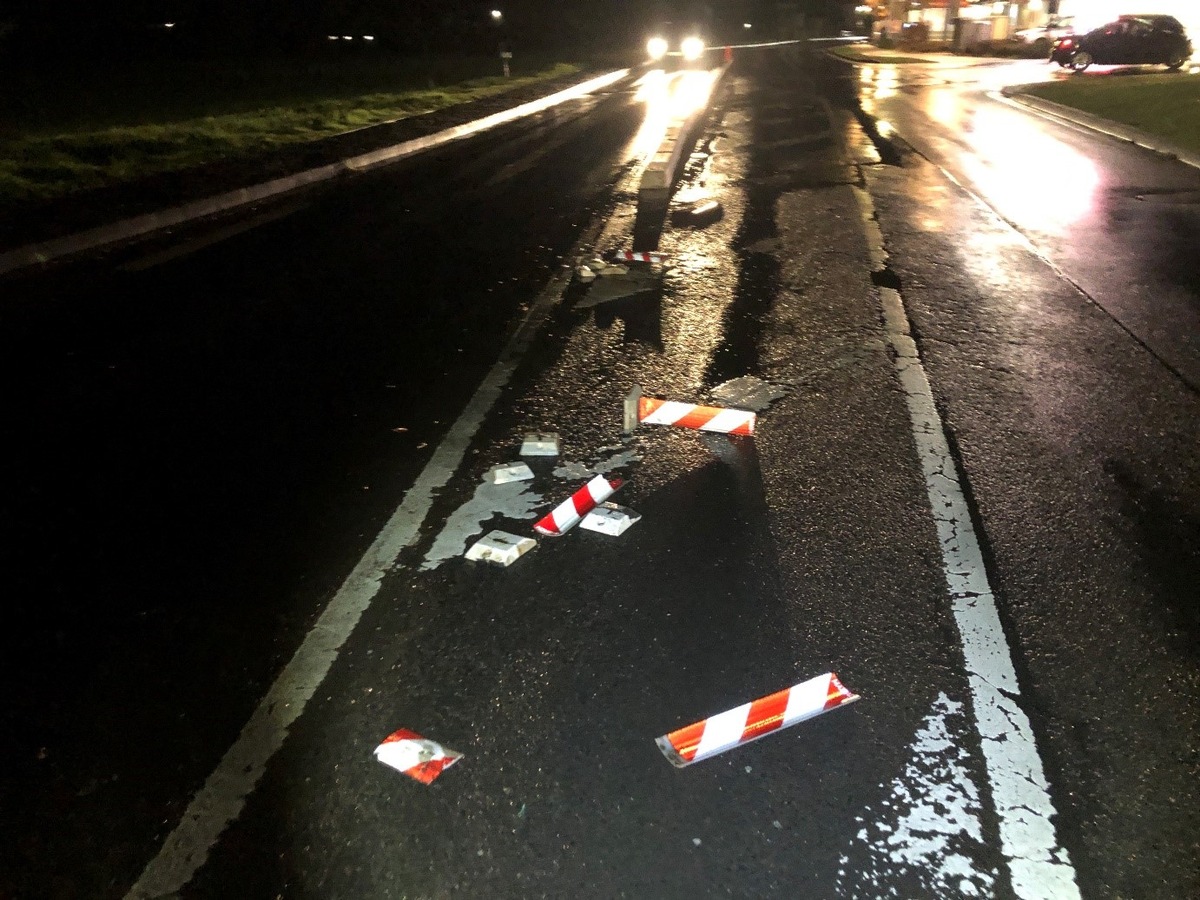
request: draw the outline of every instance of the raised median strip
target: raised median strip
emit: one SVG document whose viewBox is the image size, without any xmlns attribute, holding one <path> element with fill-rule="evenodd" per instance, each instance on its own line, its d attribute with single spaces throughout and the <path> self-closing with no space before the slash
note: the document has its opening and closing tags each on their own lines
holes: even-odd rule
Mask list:
<svg viewBox="0 0 1200 900">
<path fill-rule="evenodd" d="M 677 177 L 685 156 L 684 151 L 695 138 L 697 128 L 708 112 L 708 105 L 731 65 L 727 63 L 714 72 L 705 100 L 684 117 L 672 118 L 668 124 L 663 138 L 643 172 L 639 185 L 639 196 L 648 192 L 652 194 L 669 190 Z"/>
<path fill-rule="evenodd" d="M 476 120 L 421 137 L 257 184 L 157 211 L 128 218 L 73 234 L 0 252 L 0 275 L 140 237 L 269 199 L 344 175 L 359 173 L 398 161 L 536 113 L 611 85 L 628 76 L 630 69 L 622 69 L 601 75 L 555 93 Z"/>
</svg>

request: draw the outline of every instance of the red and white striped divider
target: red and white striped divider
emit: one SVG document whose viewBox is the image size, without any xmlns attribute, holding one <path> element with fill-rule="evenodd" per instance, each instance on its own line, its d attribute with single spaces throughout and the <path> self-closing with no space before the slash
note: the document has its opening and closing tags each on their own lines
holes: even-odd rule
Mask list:
<svg viewBox="0 0 1200 900">
<path fill-rule="evenodd" d="M 390 735 L 375 749 L 374 754 L 379 761 L 425 784 L 429 784 L 445 770 L 462 758 L 462 754 L 444 747 L 436 742 L 425 739 L 415 733 L 405 729 L 399 729 Z"/>
<path fill-rule="evenodd" d="M 745 435 L 753 434 L 756 422 L 756 415 L 753 411 L 714 407 L 664 400 L 642 396 L 640 387 L 635 387 L 625 401 L 624 418 L 624 431 L 631 434 L 638 424 L 661 424 L 712 432 Z"/>
<path fill-rule="evenodd" d="M 571 498 L 561 504 L 535 524 L 535 530 L 547 536 L 560 536 L 568 531 L 599 504 L 608 499 L 623 483 L 619 478 L 607 479 L 602 475 L 598 475 L 573 494 Z"/>
<path fill-rule="evenodd" d="M 627 262 L 643 262 L 647 263 L 660 264 L 664 262 L 666 258 L 666 254 L 658 252 L 643 252 L 623 251 L 616 254 L 615 259 Z"/>
<path fill-rule="evenodd" d="M 843 705 L 856 701 L 861 698 L 844 687 L 834 673 L 827 673 L 800 684 L 684 727 L 656 739 L 658 747 L 673 765 L 681 768 L 765 736 Z"/>
</svg>

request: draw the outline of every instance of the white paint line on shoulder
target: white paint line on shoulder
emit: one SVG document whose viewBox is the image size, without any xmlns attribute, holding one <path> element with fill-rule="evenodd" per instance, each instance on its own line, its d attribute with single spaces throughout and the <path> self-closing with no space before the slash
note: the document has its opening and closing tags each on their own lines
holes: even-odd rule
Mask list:
<svg viewBox="0 0 1200 900">
<path fill-rule="evenodd" d="M 979 733 L 994 806 L 999 822 L 1002 852 L 1008 863 L 1014 894 L 1022 900 L 1063 900 L 1080 897 L 1073 866 L 1065 849 L 1058 846 L 1053 821 L 1056 813 L 1028 717 L 1017 702 L 1020 689 L 960 479 L 909 324 L 899 292 L 888 288 L 880 288 L 886 328 L 895 356 L 895 367 L 906 398 L 914 437 L 942 552 L 944 570 L 963 651 L 976 724 Z"/>
<path fill-rule="evenodd" d="M 571 278 L 571 270 L 565 267 L 541 292 L 494 364 L 380 533 L 339 589 L 249 719 L 238 738 L 185 810 L 184 815 L 127 895 L 125 900 L 144 900 L 174 895 L 192 879 L 225 829 L 239 816 L 247 798 L 262 776 L 267 765 L 286 740 L 289 730 L 326 676 L 347 639 L 379 591 L 384 579 L 402 550 L 414 543 L 432 506 L 436 491 L 446 485 L 461 464 L 468 446 L 507 384 L 539 329 Z M 598 228 L 595 224 L 571 251 L 573 259 L 591 242 Z"/>
</svg>

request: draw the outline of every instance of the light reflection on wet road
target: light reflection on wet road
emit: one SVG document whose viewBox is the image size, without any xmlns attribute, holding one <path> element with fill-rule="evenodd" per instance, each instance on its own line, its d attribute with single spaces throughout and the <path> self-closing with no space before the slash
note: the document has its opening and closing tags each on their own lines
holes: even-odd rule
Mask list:
<svg viewBox="0 0 1200 900">
<path fill-rule="evenodd" d="M 1196 390 L 1200 387 L 1200 270 L 1193 248 L 1200 246 L 1200 171 L 1167 157 L 1037 114 L 998 94 L 1000 87 L 1072 77 L 1039 60 L 960 66 L 862 66 L 857 71 L 863 111 L 878 120 L 881 134 L 893 133 L 973 193 L 1028 240 L 1036 250 Z M 928 215 L 931 229 L 940 228 L 935 206 Z"/>
</svg>

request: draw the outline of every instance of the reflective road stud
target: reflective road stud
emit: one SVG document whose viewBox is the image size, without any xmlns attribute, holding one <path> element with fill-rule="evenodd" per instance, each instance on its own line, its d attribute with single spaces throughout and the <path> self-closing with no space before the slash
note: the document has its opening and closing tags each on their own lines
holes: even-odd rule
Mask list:
<svg viewBox="0 0 1200 900">
<path fill-rule="evenodd" d="M 607 479 L 602 475 L 598 475 L 574 493 L 571 498 L 561 504 L 535 524 L 534 529 L 547 536 L 560 536 L 569 530 L 600 503 L 608 499 L 623 483 L 620 479 Z"/>
<path fill-rule="evenodd" d="M 465 555 L 468 560 L 496 563 L 506 567 L 510 565 L 527 552 L 536 546 L 536 541 L 531 538 L 515 535 L 499 530 L 494 530 L 470 547 Z"/>
<path fill-rule="evenodd" d="M 625 400 L 623 428 L 626 434 L 632 433 L 638 424 L 659 424 L 720 433 L 749 435 L 753 434 L 757 416 L 752 411 L 713 407 L 664 400 L 642 396 L 641 387 L 635 387 Z"/>
<path fill-rule="evenodd" d="M 673 765 L 681 768 L 757 739 L 861 698 L 844 687 L 834 673 L 827 673 L 800 684 L 677 730 L 656 739 L 659 748 Z"/>
</svg>

